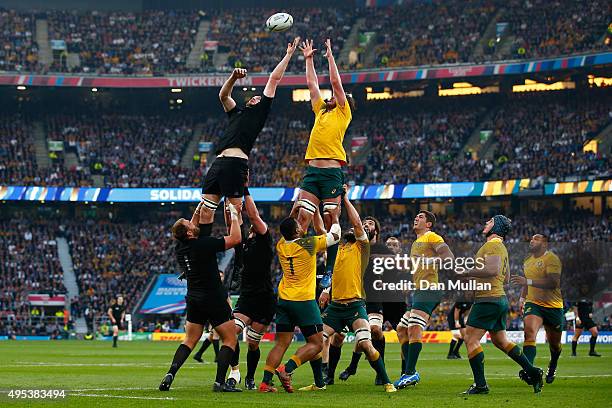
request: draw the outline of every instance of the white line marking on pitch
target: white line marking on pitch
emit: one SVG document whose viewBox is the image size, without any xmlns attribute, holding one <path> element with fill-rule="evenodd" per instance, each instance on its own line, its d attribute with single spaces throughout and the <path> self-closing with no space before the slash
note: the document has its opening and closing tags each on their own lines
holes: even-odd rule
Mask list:
<svg viewBox="0 0 612 408">
<path fill-rule="evenodd" d="M 79 393 L 75 394 L 69 393 L 68 396 L 85 397 L 93 397 L 110 398 L 129 399 L 152 400 L 176 400 L 176 398 L 170 397 L 163 397 L 129 396 L 124 396 L 108 394 L 85 394 Z"/>
</svg>

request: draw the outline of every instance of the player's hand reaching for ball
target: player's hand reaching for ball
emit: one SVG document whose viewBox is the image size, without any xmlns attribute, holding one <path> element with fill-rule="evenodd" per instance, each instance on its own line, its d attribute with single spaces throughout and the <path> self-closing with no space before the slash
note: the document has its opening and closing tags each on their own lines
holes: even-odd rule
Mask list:
<svg viewBox="0 0 612 408">
<path fill-rule="evenodd" d="M 299 35 L 298 37 L 295 38 L 293 42 L 288 44 L 287 49 L 287 54 L 291 56 L 292 56 L 298 47 L 300 39 Z"/>
<path fill-rule="evenodd" d="M 232 73 L 232 77 L 235 79 L 241 79 L 246 77 L 247 75 L 247 70 L 243 68 L 235 68 Z"/>
<path fill-rule="evenodd" d="M 313 40 L 310 40 L 306 39 L 304 43 L 303 41 L 299 49 L 302 51 L 305 58 L 312 58 L 314 54 L 317 49 L 313 49 Z"/>
<path fill-rule="evenodd" d="M 332 48 L 330 39 L 327 39 L 325 43 L 326 49 L 326 51 L 324 55 L 327 58 L 329 58 L 333 56 Z"/>
</svg>

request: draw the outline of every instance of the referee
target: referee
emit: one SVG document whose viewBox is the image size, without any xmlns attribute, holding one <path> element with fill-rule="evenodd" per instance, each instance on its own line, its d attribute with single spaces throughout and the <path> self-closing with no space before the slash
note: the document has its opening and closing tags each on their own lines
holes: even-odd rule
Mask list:
<svg viewBox="0 0 612 408">
<path fill-rule="evenodd" d="M 217 254 L 241 243 L 238 213 L 241 209 L 229 204 L 231 222 L 230 235 L 219 238 L 208 236 L 205 225 L 199 224 L 202 201 L 195 210 L 191 221 L 181 218 L 172 226 L 172 234 L 176 242 L 175 251 L 180 268 L 185 273 L 187 280 L 185 339 L 176 351 L 170 368 L 159 386 L 159 391 L 168 391 L 176 374 L 202 336 L 205 323 L 209 322 L 221 337 L 222 345 L 218 353 L 216 378 L 213 388 L 214 392 L 239 392 L 242 391 L 225 383 L 225 377 L 236 346 L 235 324 L 232 318 L 232 310 L 227 300 L 228 294 L 222 283 L 218 273 Z"/>
</svg>

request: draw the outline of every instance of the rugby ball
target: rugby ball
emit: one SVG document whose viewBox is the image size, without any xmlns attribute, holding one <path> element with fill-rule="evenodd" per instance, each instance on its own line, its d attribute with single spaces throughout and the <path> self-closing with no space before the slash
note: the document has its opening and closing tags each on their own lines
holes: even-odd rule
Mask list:
<svg viewBox="0 0 612 408">
<path fill-rule="evenodd" d="M 276 13 L 268 18 L 266 22 L 266 27 L 269 31 L 276 32 L 282 32 L 287 30 L 292 27 L 293 23 L 293 18 L 290 14 L 286 13 Z"/>
</svg>

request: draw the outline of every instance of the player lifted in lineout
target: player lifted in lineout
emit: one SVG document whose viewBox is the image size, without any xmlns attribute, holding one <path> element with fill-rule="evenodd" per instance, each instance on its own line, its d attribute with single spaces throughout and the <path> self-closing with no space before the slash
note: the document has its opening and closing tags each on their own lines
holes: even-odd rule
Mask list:
<svg viewBox="0 0 612 408">
<path fill-rule="evenodd" d="M 352 229 L 345 234 L 337 256 L 332 279 L 331 292 L 331 301 L 323 313 L 324 333 L 324 338 L 340 332 L 347 326 L 355 332 L 356 352 L 363 351 L 378 377 L 382 379 L 386 393 L 396 391 L 387 374 L 383 360 L 380 354 L 372 345 L 370 328 L 366 308 L 363 277 L 369 263 L 370 251 L 370 239 L 375 236 L 375 231 L 369 229 L 367 224 L 363 224 L 357 211 L 349 200 L 346 194 L 343 200 Z M 299 389 L 306 391 L 312 391 L 325 389 L 325 384 L 317 384 L 315 379 L 315 384 Z"/>
<path fill-rule="evenodd" d="M 522 291 L 519 303 L 519 307 L 524 317 L 524 335 L 523 352 L 533 365 L 536 355 L 536 335 L 540 328 L 544 326 L 551 356 L 546 376 L 546 382 L 550 384 L 554 381 L 558 359 L 561 354 L 561 337 L 564 324 L 563 301 L 560 285 L 561 272 L 562 268 L 560 258 L 548 249 L 548 238 L 541 234 L 535 234 L 532 238 L 529 245 L 530 256 L 525 259 L 523 268 L 525 276 L 511 276 L 511 282 L 515 285 L 522 286 Z M 519 375 L 524 376 L 524 372 Z"/>
<path fill-rule="evenodd" d="M 344 183 L 344 174 L 342 168 L 347 162 L 347 157 L 343 145 L 345 133 L 351 121 L 354 102 L 351 96 L 345 94 L 333 54 L 331 41 L 327 39 L 325 56 L 328 60 L 330 82 L 332 87 L 333 95 L 330 99 L 323 100 L 319 88 L 314 62 L 315 49 L 312 40 L 307 40 L 300 45 L 306 62 L 306 76 L 311 102 L 312 109 L 315 115 L 315 120 L 310 136 L 305 158 L 308 165 L 300 187 L 300 191 L 296 205 L 299 209 L 297 218 L 302 230 L 306 232 L 316 210 L 323 202 L 323 218 L 325 227 L 328 231 L 332 224 L 331 214 L 339 205 Z M 331 274 L 339 245 L 333 245 L 327 250 L 326 273 L 320 284 L 324 287 L 329 286 Z"/>
<path fill-rule="evenodd" d="M 467 271 L 460 276 L 465 279 L 475 278 L 477 287 L 483 288 L 474 292 L 474 302 L 468 318 L 465 334 L 465 342 L 474 379 L 474 383 L 463 394 L 488 394 L 489 390 L 485 376 L 484 365 L 485 359 L 480 340 L 488 331 L 493 344 L 499 349 L 503 351 L 524 370 L 525 376 L 521 378 L 532 385 L 535 393 L 539 393 L 543 385 L 543 372 L 539 367 L 534 367 L 519 346 L 509 340 L 506 334 L 506 324 L 509 308 L 504 286 L 508 282 L 510 268 L 509 263 L 508 253 L 503 241 L 510 230 L 511 222 L 508 218 L 502 215 L 496 215 L 486 222 L 483 232 L 486 236 L 487 240 L 478 251 L 475 258 L 481 266 Z"/>
<path fill-rule="evenodd" d="M 223 195 L 234 205 L 240 205 L 244 194 L 244 188 L 248 180 L 248 159 L 252 148 L 267 119 L 276 90 L 291 59 L 299 43 L 299 36 L 292 43 L 288 44 L 286 54 L 272 72 L 261 96 L 254 96 L 247 101 L 245 106 L 239 107 L 231 95 L 234 84 L 239 80 L 247 76 L 247 69 L 235 69 L 219 91 L 219 98 L 229 120 L 223 135 L 216 143 L 216 157 L 205 177 L 202 190 L 204 203 L 201 222 L 209 228 L 211 227 L 216 209 Z"/>
</svg>

